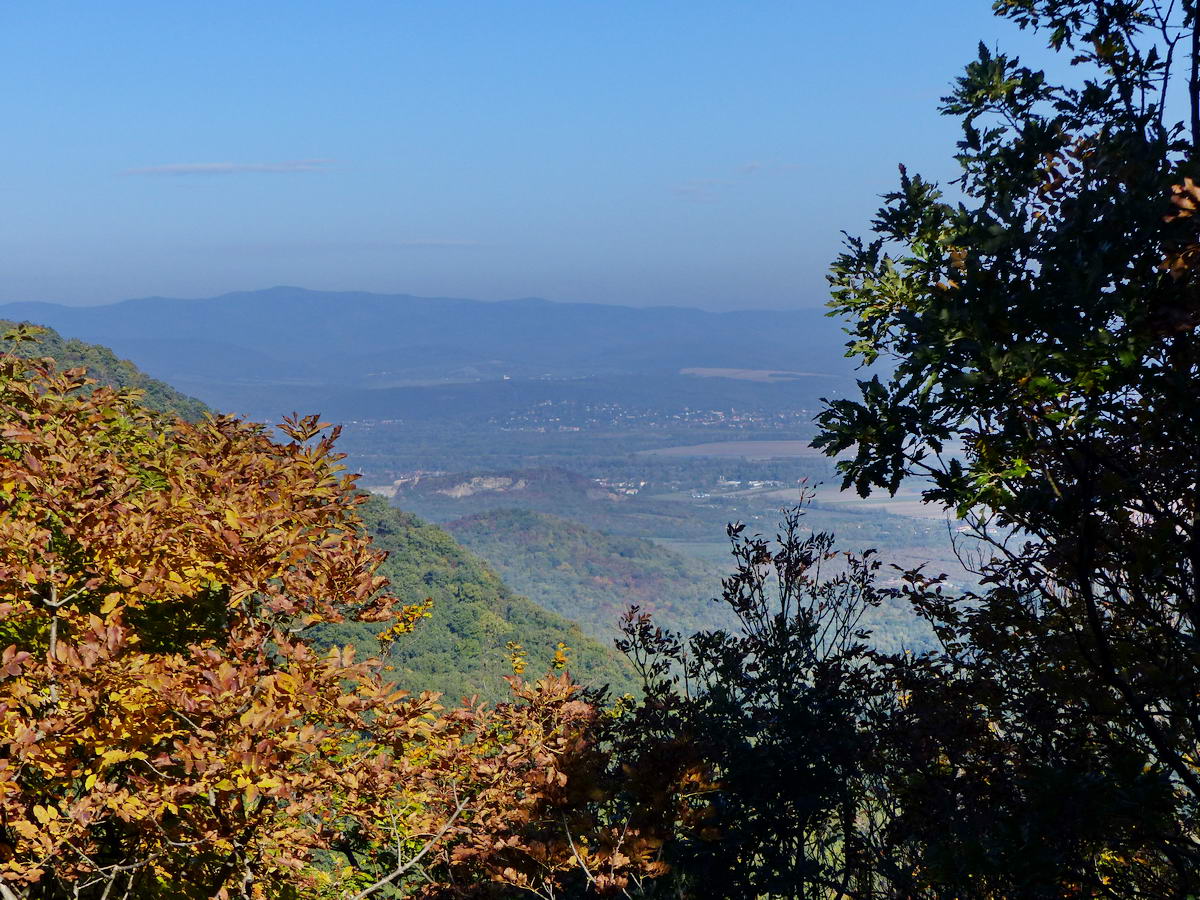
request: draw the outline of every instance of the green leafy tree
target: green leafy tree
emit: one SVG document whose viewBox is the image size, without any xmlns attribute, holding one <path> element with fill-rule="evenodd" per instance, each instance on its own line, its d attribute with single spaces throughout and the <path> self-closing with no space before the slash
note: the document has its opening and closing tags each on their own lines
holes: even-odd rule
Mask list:
<svg viewBox="0 0 1200 900">
<path fill-rule="evenodd" d="M 20 324 L 0 319 L 0 351 L 31 359 L 52 358 L 60 369 L 86 368 L 90 379 L 101 385 L 120 390 L 137 390 L 141 392 L 141 403 L 149 409 L 195 422 L 201 419 L 208 410 L 205 404 L 144 373 L 131 362 L 120 358 L 105 346 L 62 337 L 53 329 L 28 323 Z"/>
<path fill-rule="evenodd" d="M 850 320 L 850 353 L 885 372 L 860 381 L 860 397 L 832 402 L 820 418 L 826 451 L 850 454 L 841 466 L 847 488 L 894 491 L 912 474 L 929 478 L 926 498 L 964 517 L 984 587 L 976 596 L 945 597 L 934 580 L 912 573 L 909 593 L 940 631 L 945 654 L 910 668 L 915 717 L 929 723 L 950 704 L 961 712 L 924 736 L 927 756 L 946 770 L 925 769 L 924 795 L 909 792 L 911 873 L 966 882 L 972 859 L 992 894 L 1164 896 L 1197 891 L 1200 784 L 1200 457 L 1193 448 L 1200 429 L 1200 239 L 1195 212 L 1200 205 L 1200 14 L 1193 0 L 1000 0 L 996 14 L 1046 35 L 1051 49 L 1070 57 L 1073 79 L 1057 84 L 1043 72 L 983 46 L 944 102 L 943 111 L 963 122 L 953 196 L 906 171 L 874 221 L 871 240 L 852 239 L 832 270 L 833 308 Z M 943 815 L 991 802 L 987 820 L 937 834 L 917 821 L 935 797 L 950 804 Z M 1067 823 L 1059 853 L 1045 853 L 1047 822 Z"/>
</svg>

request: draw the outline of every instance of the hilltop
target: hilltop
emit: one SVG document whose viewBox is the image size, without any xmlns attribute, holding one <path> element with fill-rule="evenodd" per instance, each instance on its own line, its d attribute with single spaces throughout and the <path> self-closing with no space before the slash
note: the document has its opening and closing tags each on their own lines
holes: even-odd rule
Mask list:
<svg viewBox="0 0 1200 900">
<path fill-rule="evenodd" d="M 712 526 L 696 517 L 694 510 L 687 506 L 624 493 L 593 478 L 559 467 L 550 466 L 489 471 L 482 470 L 417 477 L 394 485 L 394 503 L 443 524 L 477 514 L 519 508 L 566 518 L 598 531 L 615 532 L 641 537 L 669 535 L 703 538 L 714 534 Z M 724 518 L 715 533 L 720 534 Z"/>
</svg>

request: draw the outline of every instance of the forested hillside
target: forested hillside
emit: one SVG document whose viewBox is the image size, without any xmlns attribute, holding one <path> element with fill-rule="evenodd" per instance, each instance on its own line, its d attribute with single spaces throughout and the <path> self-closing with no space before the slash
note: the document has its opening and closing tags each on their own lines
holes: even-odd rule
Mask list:
<svg viewBox="0 0 1200 900">
<path fill-rule="evenodd" d="M 393 679 L 410 690 L 437 690 L 454 699 L 475 695 L 494 700 L 508 694 L 502 676 L 511 675 L 507 643 L 519 642 L 527 652 L 531 671 L 545 670 L 561 641 L 570 647 L 571 671 L 584 682 L 595 685 L 610 683 L 619 694 L 633 687 L 632 672 L 624 658 L 611 649 L 611 640 L 600 642 L 584 633 L 575 622 L 516 593 L 480 559 L 457 543 L 449 533 L 404 511 L 389 507 L 381 498 L 371 498 L 360 511 L 375 546 L 389 554 L 380 571 L 391 581 L 390 590 L 409 605 L 432 599 L 432 614 L 392 649 Z M 361 625 L 324 626 L 318 633 L 321 643 L 353 643 L 366 655 L 380 652 L 373 628 Z"/>
<path fill-rule="evenodd" d="M 555 515 L 516 509 L 502 509 L 457 519 L 444 526 L 459 542 L 493 564 L 506 582 L 543 606 L 581 623 L 593 635 L 604 640 L 617 633 L 618 620 L 630 605 L 636 605 L 667 627 L 688 632 L 730 623 L 728 611 L 713 601 L 719 592 L 722 569 L 668 550 L 647 539 L 606 534 Z"/>
<path fill-rule="evenodd" d="M 596 480 L 559 466 L 493 471 L 476 471 L 419 477 L 396 487 L 394 502 L 402 508 L 409 508 L 428 518 L 442 523 L 503 509 L 522 508 L 570 519 L 602 532 L 619 531 L 637 536 L 684 535 L 702 539 L 714 536 L 728 519 L 723 517 L 715 532 L 711 524 L 698 518 L 693 511 L 680 505 L 639 496 L 630 496 L 602 485 Z"/>
<path fill-rule="evenodd" d="M 144 402 L 151 409 L 176 415 L 188 420 L 196 420 L 205 413 L 207 407 L 203 403 L 176 390 L 169 385 L 144 373 L 130 361 L 119 358 L 107 347 L 72 338 L 66 339 L 52 329 L 38 325 L 32 341 L 16 343 L 0 338 L 0 352 L 12 351 L 23 357 L 52 357 L 61 368 L 85 367 L 90 377 L 101 384 L 121 389 L 136 389 L 144 392 Z M 19 323 L 0 319 L 0 335 L 7 333 Z"/>
</svg>

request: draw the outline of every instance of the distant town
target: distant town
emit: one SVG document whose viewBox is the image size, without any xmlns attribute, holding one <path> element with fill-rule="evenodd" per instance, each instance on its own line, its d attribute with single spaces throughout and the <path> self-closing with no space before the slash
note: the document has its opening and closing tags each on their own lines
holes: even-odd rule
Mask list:
<svg viewBox="0 0 1200 900">
<path fill-rule="evenodd" d="M 720 409 L 683 407 L 672 411 L 668 410 L 632 407 L 617 402 L 590 404 L 572 400 L 539 402 L 525 410 L 492 417 L 488 423 L 506 431 L 526 431 L 543 433 L 550 431 L 578 431 L 599 428 L 638 426 L 653 428 L 685 426 L 738 430 L 793 429 L 811 424 L 813 411 L 801 408 L 784 411 L 769 411 L 758 409 Z"/>
</svg>

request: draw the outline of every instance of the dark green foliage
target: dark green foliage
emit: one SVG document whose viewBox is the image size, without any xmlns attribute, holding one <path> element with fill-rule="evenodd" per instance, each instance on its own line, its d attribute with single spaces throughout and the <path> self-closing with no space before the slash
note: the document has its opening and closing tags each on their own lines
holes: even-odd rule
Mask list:
<svg viewBox="0 0 1200 900">
<path fill-rule="evenodd" d="M 937 574 L 914 570 L 886 592 L 911 604 L 936 633 L 938 647 L 921 655 L 873 653 L 855 627 L 880 597 L 871 563 L 853 564 L 838 589 L 813 566 L 832 546 L 824 536 L 801 540 L 792 514 L 775 545 L 734 534 L 738 571 L 725 582 L 725 599 L 741 618 L 741 630 L 679 639 L 633 617 L 626 646 L 647 681 L 647 701 L 617 727 L 622 753 L 669 780 L 671 888 L 683 896 L 905 898 L 1186 898 L 1200 894 L 1200 462 L 1194 448 L 1200 413 L 1200 3 L 1111 0 L 996 0 L 997 13 L 1045 33 L 1052 48 L 1071 54 L 1077 82 L 1055 85 L 1043 73 L 983 47 L 943 106 L 963 123 L 956 204 L 907 171 L 876 218 L 872 240 L 851 239 L 831 274 L 835 311 L 850 320 L 850 354 L 879 372 L 861 380 L 855 399 L 833 399 L 820 419 L 823 448 L 849 456 L 840 465 L 847 487 L 895 492 L 908 476 L 928 477 L 927 499 L 962 519 L 958 545 L 979 578 L 973 590 L 952 589 Z M 841 640 L 822 640 L 824 621 Z"/>
<path fill-rule="evenodd" d="M 557 516 L 525 510 L 508 509 L 476 514 L 448 523 L 445 527 L 462 544 L 493 564 L 508 584 L 542 606 L 580 622 L 593 636 L 606 641 L 617 634 L 619 620 L 631 604 L 638 606 L 667 627 L 689 632 L 729 622 L 728 612 L 713 601 L 720 575 L 717 567 L 663 548 L 646 539 L 605 534 Z"/>
<path fill-rule="evenodd" d="M 973 609 L 960 598 L 941 598 L 935 587 L 919 582 L 909 595 L 937 624 L 947 647 L 943 653 L 884 661 L 882 670 L 904 703 L 876 718 L 872 726 L 882 752 L 872 772 L 881 796 L 887 798 L 888 817 L 873 849 L 895 897 L 1168 897 L 1194 885 L 1192 830 L 1175 781 L 1131 728 L 1120 698 L 1081 666 L 1069 624 L 1051 614 L 1041 624 L 1044 634 L 1033 635 L 1026 615 L 1013 616 L 1010 630 L 1001 626 L 1003 601 L 992 593 L 975 599 Z M 979 620 L 978 627 L 964 628 L 965 619 Z"/>
<path fill-rule="evenodd" d="M 700 633 L 685 641 L 660 629 L 636 610 L 626 617 L 621 647 L 630 655 L 645 683 L 646 702 L 617 726 L 617 760 L 673 784 L 675 795 L 659 802 L 678 811 L 666 856 L 674 866 L 671 887 L 688 897 L 768 897 L 813 898 L 862 895 L 872 886 L 873 840 L 883 816 L 868 784 L 869 767 L 880 746 L 870 725 L 872 709 L 884 691 L 860 626 L 864 613 L 881 599 L 872 582 L 879 564 L 871 555 L 856 557 L 834 553 L 831 535 L 813 534 L 801 526 L 802 509 L 787 511 L 776 541 L 747 536 L 742 525 L 729 526 L 735 572 L 723 581 L 723 603 L 737 621 L 735 630 Z"/>
<path fill-rule="evenodd" d="M 429 597 L 434 601 L 432 617 L 420 623 L 414 632 L 396 641 L 391 651 L 397 682 L 414 691 L 437 690 L 454 699 L 476 695 L 484 699 L 502 699 L 508 692 L 502 677 L 513 674 L 505 647 L 510 640 L 521 643 L 528 652 L 530 673 L 545 671 L 560 641 L 571 647 L 571 672 L 589 686 L 610 683 L 619 694 L 632 688 L 631 671 L 617 653 L 584 634 L 578 625 L 514 593 L 482 561 L 461 547 L 448 533 L 374 497 L 362 508 L 363 519 L 375 545 L 389 554 L 380 572 L 391 580 L 391 591 L 406 603 L 418 603 Z M 356 645 L 361 656 L 375 656 L 381 652 L 372 627 L 360 625 L 332 625 L 321 628 L 321 642 Z"/>
<path fill-rule="evenodd" d="M 905 172 L 876 219 L 871 241 L 852 240 L 833 270 L 834 309 L 851 320 L 851 353 L 866 363 L 885 362 L 885 373 L 861 380 L 859 399 L 834 401 L 821 418 L 823 447 L 854 452 L 842 466 L 847 487 L 894 490 L 909 473 L 930 477 L 929 499 L 962 516 L 971 529 L 983 589 L 965 597 L 944 596 L 936 581 L 913 575 L 908 594 L 937 628 L 946 651 L 904 674 L 928 732 L 921 747 L 943 766 L 922 765 L 902 823 L 921 843 L 908 870 L 952 891 L 1007 896 L 1176 896 L 1199 890 L 1200 774 L 1200 457 L 1194 451 L 1200 424 L 1200 228 L 1194 212 L 1200 207 L 1200 28 L 1196 5 L 1096 0 L 1004 0 L 995 9 L 1025 27 L 1044 30 L 1052 47 L 1070 54 L 1079 79 L 1066 85 L 984 46 L 945 101 L 944 112 L 962 119 L 960 203 L 947 203 L 935 186 Z M 921 827 L 938 812 L 962 827 Z M 914 772 L 899 772 L 897 791 L 911 790 Z"/>
<path fill-rule="evenodd" d="M 142 403 L 151 409 L 180 417 L 189 421 L 198 421 L 207 411 L 207 407 L 200 401 L 182 394 L 164 383 L 147 375 L 130 362 L 119 358 L 106 347 L 73 339 L 65 339 L 52 329 L 36 326 L 37 330 L 31 341 L 24 341 L 14 346 L 11 342 L 0 339 L 0 352 L 14 352 L 23 357 L 52 357 L 60 369 L 83 367 L 88 370 L 88 375 L 100 384 L 120 389 L 135 389 L 143 392 Z M 0 319 L 0 335 L 9 331 L 18 323 Z"/>
<path fill-rule="evenodd" d="M 622 643 L 644 682 L 645 701 L 617 720 L 612 731 L 613 765 L 631 774 L 623 801 L 634 809 L 657 805 L 672 873 L 657 886 L 684 897 L 857 898 L 965 898 L 1095 896 L 1174 896 L 1179 885 L 1189 883 L 1188 834 L 1169 773 L 1149 765 L 1126 731 L 1085 703 L 1062 702 L 1081 677 L 1022 633 L 990 632 L 991 646 L 951 629 L 961 597 L 942 597 L 940 587 L 913 574 L 903 594 L 939 626 L 944 652 L 888 655 L 872 651 L 867 619 L 893 593 L 876 585 L 881 566 L 872 552 L 860 557 L 835 553 L 831 535 L 807 533 L 799 509 L 788 512 L 774 543 L 730 526 L 735 571 L 722 582 L 723 600 L 738 626 L 681 639 L 635 611 L 626 618 Z"/>
</svg>

